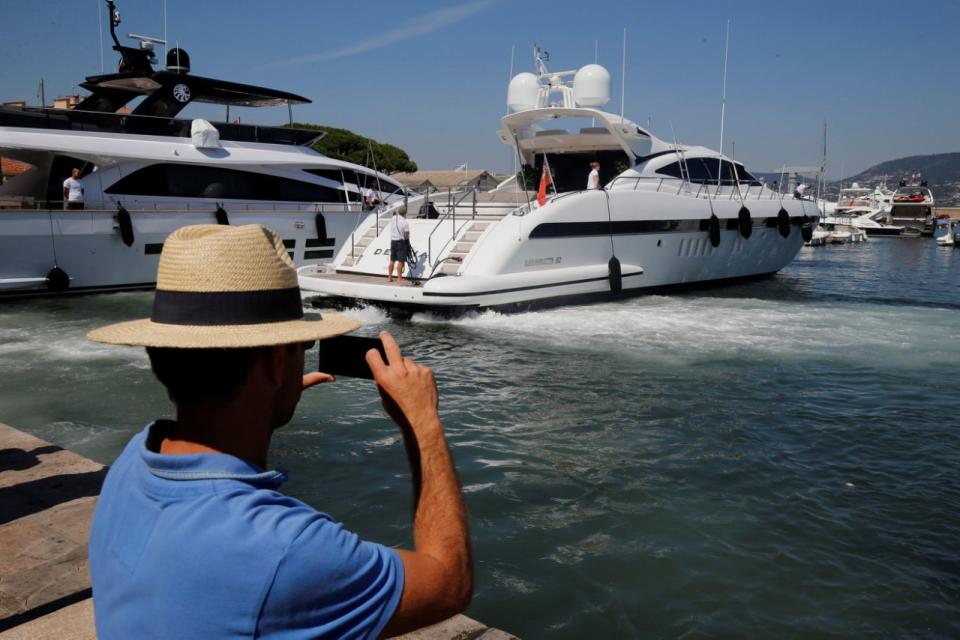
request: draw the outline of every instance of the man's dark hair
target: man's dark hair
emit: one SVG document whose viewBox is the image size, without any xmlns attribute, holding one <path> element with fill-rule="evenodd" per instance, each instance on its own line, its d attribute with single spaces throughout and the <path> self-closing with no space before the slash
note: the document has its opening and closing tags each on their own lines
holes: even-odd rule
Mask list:
<svg viewBox="0 0 960 640">
<path fill-rule="evenodd" d="M 147 347 L 153 372 L 166 389 L 171 400 L 177 405 L 187 405 L 205 401 L 226 398 L 243 384 L 254 365 L 259 353 L 265 348 L 207 349 L 186 349 Z"/>
</svg>

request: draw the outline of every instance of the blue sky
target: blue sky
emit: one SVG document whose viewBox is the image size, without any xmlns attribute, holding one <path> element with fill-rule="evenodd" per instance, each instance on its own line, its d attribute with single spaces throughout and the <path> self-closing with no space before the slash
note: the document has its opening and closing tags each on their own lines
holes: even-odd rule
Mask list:
<svg viewBox="0 0 960 640">
<path fill-rule="evenodd" d="M 613 99 L 606 109 L 619 111 L 622 33 L 627 28 L 626 115 L 644 125 L 649 117 L 655 134 L 670 140 L 670 122 L 682 142 L 718 147 L 725 20 L 731 20 L 725 152 L 735 139 L 737 157 L 759 172 L 784 164 L 819 164 L 821 120 L 828 121 L 828 163 L 830 176 L 850 175 L 878 162 L 908 155 L 960 151 L 960 2 L 953 0 L 802 2 L 584 2 L 509 0 L 374 2 L 167 0 L 168 35 L 190 53 L 195 74 L 274 87 L 307 96 L 315 102 L 294 108 L 295 120 L 343 127 L 404 148 L 423 169 L 442 169 L 468 162 L 471 167 L 504 170 L 511 166 L 510 152 L 494 137 L 504 110 L 512 46 L 516 46 L 515 72 L 532 70 L 532 46 L 535 41 L 551 53 L 550 70 L 573 69 L 594 61 L 595 47 L 613 77 Z M 73 84 L 101 70 L 97 15 L 106 16 L 102 0 L 0 1 L 0 100 L 36 99 L 39 78 L 44 77 L 49 97 L 74 91 Z M 163 36 L 163 0 L 118 0 L 123 20 L 118 32 Z M 285 123 L 286 109 L 239 110 L 243 122 Z M 195 105 L 183 114 L 222 118 L 222 112 Z M 107 71 L 116 65 L 104 25 L 104 54 Z"/>
</svg>

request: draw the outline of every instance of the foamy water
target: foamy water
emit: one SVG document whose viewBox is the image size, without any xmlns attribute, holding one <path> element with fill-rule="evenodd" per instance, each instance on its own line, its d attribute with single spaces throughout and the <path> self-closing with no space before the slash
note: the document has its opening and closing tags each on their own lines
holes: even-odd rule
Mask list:
<svg viewBox="0 0 960 640">
<path fill-rule="evenodd" d="M 959 637 L 960 607 L 960 432 L 957 372 L 960 349 L 960 251 L 939 249 L 930 243 L 888 241 L 804 251 L 777 278 L 736 288 L 510 315 L 483 312 L 448 322 L 422 314 L 398 323 L 375 309 L 357 310 L 364 336 L 388 328 L 409 354 L 435 368 L 441 391 L 441 410 L 470 510 L 479 582 L 470 615 L 524 637 Z M 141 350 L 95 345 L 82 338 L 94 326 L 149 314 L 150 293 L 0 304 L 0 419 L 108 463 L 144 423 L 171 410 Z M 288 490 L 368 537 L 391 545 L 410 545 L 409 482 L 402 446 L 369 381 L 343 379 L 306 392 L 293 422 L 275 436 L 272 462 L 290 470 Z"/>
</svg>

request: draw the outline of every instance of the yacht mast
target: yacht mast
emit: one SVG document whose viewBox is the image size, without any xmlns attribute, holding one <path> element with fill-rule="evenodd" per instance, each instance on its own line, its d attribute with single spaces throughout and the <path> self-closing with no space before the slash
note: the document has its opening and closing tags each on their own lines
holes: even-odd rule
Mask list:
<svg viewBox="0 0 960 640">
<path fill-rule="evenodd" d="M 718 192 L 720 187 L 722 179 L 722 166 L 723 144 L 725 116 L 726 85 L 727 79 L 727 69 L 729 46 L 729 39 L 730 21 L 728 17 L 726 25 L 726 40 L 724 58 L 722 88 L 721 113 L 720 134 L 720 143 L 718 159 Z"/>
</svg>

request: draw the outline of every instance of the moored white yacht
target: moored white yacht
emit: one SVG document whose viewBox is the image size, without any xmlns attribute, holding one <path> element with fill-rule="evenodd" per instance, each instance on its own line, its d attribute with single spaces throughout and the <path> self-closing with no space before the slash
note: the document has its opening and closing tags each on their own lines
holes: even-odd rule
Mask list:
<svg viewBox="0 0 960 640">
<path fill-rule="evenodd" d="M 616 298 L 657 290 L 734 281 L 773 274 L 793 259 L 820 216 L 815 201 L 787 198 L 757 181 L 743 165 L 705 147 L 668 144 L 628 119 L 599 109 L 609 100 L 609 74 L 602 66 L 588 65 L 578 71 L 548 72 L 541 57 L 535 53 L 536 74 L 523 73 L 512 79 L 508 91 L 509 114 L 502 118 L 499 138 L 516 151 L 526 174 L 541 177 L 541 198 L 535 198 L 536 184 L 484 193 L 468 192 L 441 202 L 439 219 L 416 218 L 417 211 L 427 211 L 422 199 L 409 200 L 411 243 L 419 253 L 412 275 L 417 286 L 400 286 L 386 282 L 390 238 L 389 213 L 364 220 L 330 266 L 300 269 L 300 288 L 327 296 L 320 303 L 368 303 L 406 312 L 429 310 L 447 313 L 486 308 L 516 310 L 563 303 Z M 601 190 L 586 190 L 589 162 L 600 162 Z M 546 189 L 547 175 L 552 176 L 553 191 Z"/>
<path fill-rule="evenodd" d="M 92 93 L 71 110 L 39 108 L 0 109 L 0 155 L 30 164 L 33 168 L 0 186 L 0 296 L 153 287 L 161 245 L 168 234 L 180 226 L 199 223 L 262 224 L 278 231 L 297 265 L 329 262 L 364 213 L 362 202 L 367 189 L 377 190 L 386 203 L 398 199 L 401 186 L 381 173 L 323 156 L 308 146 L 318 139 L 318 131 L 177 119 L 181 109 L 194 102 L 233 106 L 260 107 L 309 103 L 306 98 L 281 91 L 192 75 L 188 54 L 179 48 L 168 51 L 167 68 L 155 69 L 152 47 L 157 40 L 138 36 L 140 47 L 122 46 L 114 30 L 120 21 L 110 0 L 110 33 L 120 60 L 118 72 L 88 77 L 81 86 Z M 75 167 L 80 170 L 84 209 L 66 209 L 61 185 Z M 139 100 L 131 112 L 124 107 Z"/>
<path fill-rule="evenodd" d="M 888 223 L 905 227 L 903 237 L 933 236 L 935 224 L 933 214 L 934 199 L 926 180 L 920 180 L 918 175 L 914 175 L 908 180 L 901 181 L 893 195 L 888 215 Z"/>
</svg>

